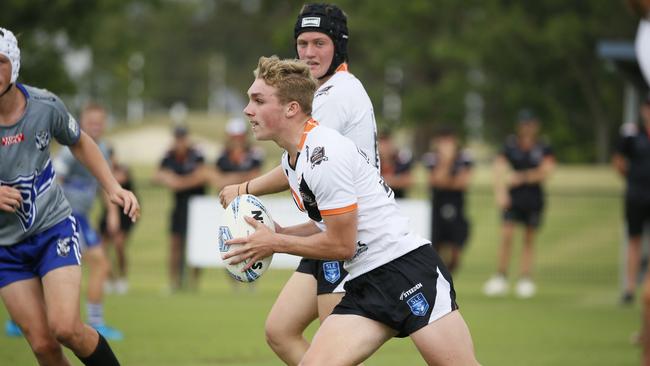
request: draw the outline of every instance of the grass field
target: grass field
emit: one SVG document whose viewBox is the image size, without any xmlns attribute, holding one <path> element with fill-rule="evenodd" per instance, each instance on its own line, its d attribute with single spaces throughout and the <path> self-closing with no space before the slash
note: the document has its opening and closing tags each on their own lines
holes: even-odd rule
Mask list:
<svg viewBox="0 0 650 366">
<path fill-rule="evenodd" d="M 639 305 L 625 308 L 618 305 L 618 278 L 619 248 L 622 235 L 620 183 L 608 168 L 562 168 L 552 180 L 546 219 L 538 241 L 537 281 L 540 293 L 533 299 L 521 300 L 511 296 L 495 299 L 483 297 L 481 285 L 494 272 L 499 222 L 488 185 L 489 175 L 486 169 L 479 169 L 469 200 L 469 210 L 474 227 L 463 266 L 454 280 L 462 313 L 470 326 L 479 360 L 484 365 L 638 365 L 639 349 L 630 343 L 630 335 L 639 328 Z M 219 365 L 276 365 L 281 364 L 266 345 L 263 330 L 264 319 L 290 271 L 272 270 L 265 274 L 253 291 L 243 288 L 235 293 L 222 270 L 206 270 L 197 291 L 166 294 L 167 212 L 170 201 L 169 192 L 148 186 L 146 177 L 151 168 L 138 169 L 139 192 L 144 208 L 141 221 L 136 228 L 129 247 L 131 261 L 130 292 L 125 296 L 107 296 L 106 315 L 108 322 L 124 331 L 126 340 L 111 344 L 124 365 L 150 366 Z M 396 339 L 389 342 L 367 361 L 365 365 L 423 365 L 410 341 Z M 11 339 L 0 335 L 0 365 L 31 365 L 36 363 L 24 339 Z M 4 308 L 0 306 L 0 322 L 8 318 Z M 516 274 L 516 259 L 511 272 Z M 72 355 L 73 364 L 81 365 Z"/>
</svg>

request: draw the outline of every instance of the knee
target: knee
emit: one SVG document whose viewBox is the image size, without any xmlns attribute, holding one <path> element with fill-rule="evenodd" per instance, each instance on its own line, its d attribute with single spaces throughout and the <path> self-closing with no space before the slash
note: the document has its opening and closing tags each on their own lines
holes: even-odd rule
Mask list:
<svg viewBox="0 0 650 366">
<path fill-rule="evenodd" d="M 57 354 L 61 352 L 60 344 L 51 336 L 44 336 L 40 337 L 36 337 L 29 339 L 30 346 L 33 352 L 39 359 L 44 357 L 47 358 Z"/>
<path fill-rule="evenodd" d="M 81 338 L 83 330 L 83 326 L 81 324 L 77 325 L 72 322 L 54 322 L 50 324 L 50 326 L 55 338 L 60 343 L 67 346 L 73 345 L 78 343 L 77 341 Z"/>
<path fill-rule="evenodd" d="M 282 348 L 287 344 L 292 342 L 295 339 L 303 336 L 300 334 L 295 334 L 295 332 L 291 332 L 288 328 L 282 325 L 277 322 L 273 322 L 267 321 L 265 325 L 265 335 L 267 344 L 273 349 L 276 350 Z"/>
</svg>

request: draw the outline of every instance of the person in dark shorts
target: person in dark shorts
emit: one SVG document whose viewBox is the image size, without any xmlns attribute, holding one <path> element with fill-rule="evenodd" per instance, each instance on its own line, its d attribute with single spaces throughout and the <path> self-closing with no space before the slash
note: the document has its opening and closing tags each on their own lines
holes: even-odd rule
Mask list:
<svg viewBox="0 0 650 366">
<path fill-rule="evenodd" d="M 174 140 L 172 148 L 165 155 L 154 178 L 155 181 L 167 186 L 174 192 L 174 202 L 170 217 L 170 238 L 171 242 L 169 262 L 170 290 L 173 292 L 182 288 L 186 280 L 185 255 L 186 238 L 188 223 L 189 200 L 193 196 L 206 194 L 206 187 L 204 183 L 187 188 L 178 189 L 172 185 L 168 185 L 168 177 L 174 175 L 189 175 L 204 164 L 204 156 L 197 148 L 192 145 L 186 127 L 179 126 L 174 129 Z M 199 268 L 192 268 L 188 284 L 194 286 L 198 283 Z"/>
<path fill-rule="evenodd" d="M 119 221 L 117 227 L 117 231 L 110 233 L 108 229 L 107 221 L 108 213 L 106 206 L 104 206 L 99 222 L 100 236 L 108 254 L 110 246 L 114 247 L 117 264 L 117 270 L 111 268 L 108 281 L 106 284 L 107 291 L 122 295 L 128 293 L 128 283 L 127 279 L 128 265 L 126 250 L 128 239 L 133 228 L 134 224 L 125 214 L 119 213 Z M 109 160 L 113 174 L 118 182 L 126 189 L 135 193 L 135 188 L 134 181 L 129 168 L 125 165 L 120 163 L 117 158 L 113 148 L 109 148 Z"/>
<path fill-rule="evenodd" d="M 536 287 L 532 279 L 532 270 L 534 258 L 534 239 L 541 222 L 544 205 L 544 196 L 543 183 L 549 177 L 555 166 L 555 159 L 551 146 L 539 138 L 539 119 L 529 109 L 522 109 L 518 115 L 517 135 L 508 137 L 500 154 L 496 157 L 494 165 L 496 202 L 502 212 L 503 221 L 501 230 L 502 238 L 499 253 L 497 273 L 487 281 L 483 289 L 487 296 L 502 296 L 508 292 L 507 271 L 509 264 L 515 224 L 523 225 L 525 232 L 519 278 L 515 289 L 517 297 L 526 298 L 534 296 Z"/>
<path fill-rule="evenodd" d="M 431 236 L 434 247 L 445 262 L 451 274 L 459 267 L 461 254 L 469 235 L 469 222 L 465 214 L 465 194 L 470 181 L 473 161 L 468 151 L 461 149 L 456 132 L 448 127 L 442 127 L 436 133 L 432 141 L 433 151 L 426 153 L 422 159 L 424 165 L 429 171 L 428 181 L 431 192 Z"/>
<path fill-rule="evenodd" d="M 226 245 L 242 244 L 224 255 L 224 259 L 234 263 L 250 260 L 243 270 L 247 270 L 257 261 L 274 253 L 288 253 L 306 258 L 342 260 L 348 273 L 344 295 L 339 303 L 321 325 L 300 361 L 300 365 L 357 365 L 369 357 L 388 340 L 394 337 L 409 337 L 427 364 L 477 365 L 470 332 L 458 308 L 452 278 L 429 241 L 413 233 L 408 225 L 408 219 L 402 215 L 392 192 L 366 154 L 350 139 L 331 128 L 321 125 L 312 116 L 312 96 L 318 85 L 307 64 L 296 60 L 280 60 L 276 57 L 261 57 L 254 73 L 256 78 L 248 90 L 249 102 L 244 110 L 257 140 L 272 140 L 284 150 L 281 160 L 297 209 L 305 214 L 305 222 L 294 226 L 282 227 L 276 223 L 276 232 L 249 216 L 244 219 L 256 231 L 248 236 L 229 240 Z M 313 300 L 313 296 L 304 296 L 293 301 Z M 325 276 L 331 271 L 325 266 Z"/>
<path fill-rule="evenodd" d="M 380 169 L 380 173 L 383 179 L 393 191 L 396 199 L 406 198 L 408 190 L 413 185 L 413 180 L 411 172 L 413 163 L 413 156 L 411 151 L 406 148 L 398 148 L 395 144 L 393 135 L 391 131 L 385 130 L 379 134 L 378 144 L 378 148 L 381 164 Z"/>
<path fill-rule="evenodd" d="M 612 161 L 615 168 L 626 181 L 626 188 L 624 197 L 626 226 L 628 238 L 627 257 L 626 287 L 621 297 L 621 302 L 626 305 L 633 302 L 636 289 L 641 259 L 641 246 L 643 230 L 646 225 L 650 224 L 650 96 L 646 96 L 641 106 L 641 114 L 642 124 L 625 123 L 621 128 L 621 136 L 618 142 Z"/>
</svg>

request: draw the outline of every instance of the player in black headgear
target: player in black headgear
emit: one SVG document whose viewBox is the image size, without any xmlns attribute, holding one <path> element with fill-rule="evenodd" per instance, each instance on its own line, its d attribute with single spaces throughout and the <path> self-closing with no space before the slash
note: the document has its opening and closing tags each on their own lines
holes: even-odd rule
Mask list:
<svg viewBox="0 0 650 366">
<path fill-rule="evenodd" d="M 318 80 L 331 76 L 341 64 L 348 62 L 347 43 L 349 35 L 347 27 L 347 17 L 343 11 L 335 5 L 331 4 L 318 3 L 316 4 L 307 4 L 302 8 L 295 25 L 294 30 L 294 39 L 296 43 L 300 34 L 306 32 L 319 32 L 327 35 L 334 42 L 334 55 L 328 68 L 324 75 L 314 75 Z M 298 43 L 295 48 L 298 49 Z"/>
</svg>

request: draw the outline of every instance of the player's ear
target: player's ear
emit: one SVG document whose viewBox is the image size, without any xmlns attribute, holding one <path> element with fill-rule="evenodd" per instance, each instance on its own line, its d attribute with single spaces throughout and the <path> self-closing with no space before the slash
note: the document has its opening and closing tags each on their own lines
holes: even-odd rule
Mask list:
<svg viewBox="0 0 650 366">
<path fill-rule="evenodd" d="M 296 101 L 292 101 L 287 104 L 286 109 L 285 116 L 286 118 L 290 118 L 296 115 L 301 109 L 299 103 Z"/>
</svg>

